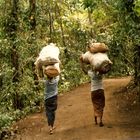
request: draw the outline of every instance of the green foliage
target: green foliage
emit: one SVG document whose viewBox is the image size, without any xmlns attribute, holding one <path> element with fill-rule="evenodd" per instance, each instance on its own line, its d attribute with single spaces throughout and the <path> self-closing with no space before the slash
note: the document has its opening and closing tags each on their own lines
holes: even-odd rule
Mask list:
<svg viewBox="0 0 140 140">
<path fill-rule="evenodd" d="M 134 3 L 135 7 L 134 5 L 134 10 L 137 15 L 140 16 L 140 0 L 135 0 Z"/>
<path fill-rule="evenodd" d="M 139 0 L 136 0 L 134 4 L 130 1 L 114 0 L 107 1 L 95 0 L 74 0 L 62 1 L 52 0 L 49 2 L 40 0 L 36 1 L 36 10 L 34 14 L 35 15 L 36 25 L 34 31 L 31 27 L 31 22 L 29 1 L 20 0 L 18 7 L 18 24 L 16 24 L 15 19 L 11 17 L 12 6 L 10 1 L 0 1 L 0 48 L 0 54 L 1 58 L 0 65 L 0 92 L 1 90 L 0 99 L 0 113 L 2 114 L 0 117 L 0 124 L 1 130 L 7 128 L 12 122 L 17 120 L 30 112 L 34 112 L 43 102 L 43 90 L 44 86 L 40 83 L 36 84 L 34 69 L 34 63 L 36 58 L 42 47 L 46 45 L 51 41 L 57 44 L 61 52 L 60 60 L 61 58 L 62 66 L 61 79 L 59 85 L 59 92 L 65 92 L 76 86 L 89 80 L 89 79 L 81 70 L 79 60 L 80 55 L 86 51 L 86 45 L 89 40 L 94 39 L 100 42 L 105 42 L 108 46 L 110 50 L 109 55 L 113 63 L 112 71 L 107 75 L 118 76 L 130 75 L 134 73 L 134 68 L 133 59 L 135 55 L 134 45 L 140 43 L 139 34 L 139 30 L 140 26 L 138 17 L 140 12 L 139 7 Z M 13 44 L 16 45 L 16 49 L 18 56 L 18 63 L 19 61 L 18 71 L 12 65 L 11 52 Z M 20 109 L 14 110 L 13 105 L 16 95 L 20 103 Z M 19 73 L 18 82 L 13 82 L 14 72 L 18 72 Z M 14 32 L 15 25 L 19 27 Z M 12 40 L 11 36 L 15 38 Z"/>
<path fill-rule="evenodd" d="M 0 117 L 0 133 L 1 135 L 2 131 L 6 130 L 8 127 L 9 129 L 9 127 L 13 121 L 13 118 L 10 116 L 6 114 L 1 114 Z"/>
<path fill-rule="evenodd" d="M 98 0 L 83 0 L 82 3 L 82 4 L 84 8 L 84 9 L 88 9 L 91 13 L 96 9 L 99 4 L 101 4 L 101 0 L 96 1 Z"/>
<path fill-rule="evenodd" d="M 86 8 L 89 9 L 87 8 L 91 9 L 91 12 L 93 12 L 94 8 L 97 4 L 97 2 L 92 0 L 83 0 L 83 5 L 85 10 Z"/>
<path fill-rule="evenodd" d="M 61 75 L 60 90 L 60 92 L 68 91 L 70 89 L 76 86 L 77 86 L 82 83 L 86 82 L 88 80 L 84 74 L 81 70 L 80 65 L 76 62 L 80 60 L 71 60 L 70 62 L 70 59 L 66 65 L 65 63 L 65 68 L 63 68 Z M 71 67 L 74 66 L 73 68 Z"/>
</svg>

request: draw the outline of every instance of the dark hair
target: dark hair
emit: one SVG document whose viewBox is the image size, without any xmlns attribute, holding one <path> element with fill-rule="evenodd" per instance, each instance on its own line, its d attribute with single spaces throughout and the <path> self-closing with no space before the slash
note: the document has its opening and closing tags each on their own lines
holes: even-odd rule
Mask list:
<svg viewBox="0 0 140 140">
<path fill-rule="evenodd" d="M 52 80 L 54 78 L 47 75 L 48 80 Z"/>
</svg>

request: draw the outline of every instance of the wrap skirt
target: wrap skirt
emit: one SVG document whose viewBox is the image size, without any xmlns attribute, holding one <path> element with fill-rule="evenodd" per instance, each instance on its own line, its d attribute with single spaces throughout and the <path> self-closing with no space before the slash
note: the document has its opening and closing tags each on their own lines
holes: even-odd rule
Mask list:
<svg viewBox="0 0 140 140">
<path fill-rule="evenodd" d="M 93 105 L 94 111 L 94 115 L 97 117 L 102 117 L 103 115 L 103 113 L 105 105 L 105 101 L 104 90 L 103 89 L 99 89 L 91 92 L 91 97 Z"/>
</svg>

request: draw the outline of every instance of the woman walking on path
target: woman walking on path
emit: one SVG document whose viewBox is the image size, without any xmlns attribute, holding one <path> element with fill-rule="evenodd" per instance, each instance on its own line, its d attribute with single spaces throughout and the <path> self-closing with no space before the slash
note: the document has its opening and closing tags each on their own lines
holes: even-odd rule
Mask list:
<svg viewBox="0 0 140 140">
<path fill-rule="evenodd" d="M 48 76 L 46 81 L 45 82 L 45 102 L 46 116 L 48 121 L 49 131 L 50 134 L 53 134 L 53 131 L 55 128 L 54 124 L 55 120 L 55 113 L 57 109 L 57 102 L 58 86 L 59 76 L 53 77 L 53 78 Z"/>
<path fill-rule="evenodd" d="M 57 109 L 57 100 L 58 88 L 58 84 L 60 72 L 60 62 L 59 57 L 60 51 L 58 47 L 54 43 L 50 43 L 50 44 L 44 47 L 43 47 L 38 56 L 35 62 L 36 70 L 38 77 L 41 81 L 42 77 L 44 79 L 43 82 L 45 82 L 45 103 L 46 115 L 48 122 L 49 130 L 50 134 L 52 134 L 55 127 L 54 128 L 55 116 L 55 112 Z"/>
<path fill-rule="evenodd" d="M 100 119 L 99 126 L 102 127 L 104 125 L 102 120 L 104 108 L 105 106 L 105 101 L 104 90 L 102 80 L 102 74 L 100 74 L 96 72 L 90 70 L 89 69 L 88 74 L 91 78 L 91 97 L 94 110 L 95 124 L 99 124 L 98 123 L 97 119 L 99 118 Z"/>
<path fill-rule="evenodd" d="M 99 119 L 99 125 L 100 127 L 104 126 L 102 119 L 103 117 L 103 113 L 105 105 L 105 101 L 104 90 L 102 81 L 103 77 L 103 74 L 100 73 L 92 70 L 89 70 L 89 68 L 85 67 L 85 65 L 83 61 L 82 60 L 83 59 L 79 59 L 81 60 L 81 64 L 82 69 L 84 72 L 84 73 L 89 75 L 91 79 L 91 98 L 93 106 L 94 112 L 94 117 L 96 126 L 98 123 L 98 117 Z"/>
</svg>

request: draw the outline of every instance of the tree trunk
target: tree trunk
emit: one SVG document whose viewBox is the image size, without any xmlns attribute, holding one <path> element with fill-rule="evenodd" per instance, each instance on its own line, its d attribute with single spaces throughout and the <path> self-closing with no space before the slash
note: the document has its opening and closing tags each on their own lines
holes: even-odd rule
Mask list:
<svg viewBox="0 0 140 140">
<path fill-rule="evenodd" d="M 90 27 L 93 25 L 92 16 L 91 17 L 92 13 L 88 8 L 88 16 Z M 95 34 L 93 30 L 93 28 L 91 28 L 90 31 L 91 36 L 94 40 L 95 37 Z"/>
<path fill-rule="evenodd" d="M 36 21 L 35 17 L 36 13 L 36 0 L 30 0 L 30 12 L 29 19 L 31 27 L 31 30 L 34 30 L 36 26 Z"/>
<path fill-rule="evenodd" d="M 17 39 L 17 35 L 16 31 L 17 33 L 18 23 L 18 1 L 20 0 L 13 0 L 13 2 L 11 14 L 11 20 L 9 20 L 10 24 L 8 28 L 9 28 L 10 31 L 9 36 L 12 43 L 11 46 L 12 46 L 11 53 L 11 58 L 12 68 L 14 68 L 13 72 L 13 76 L 12 80 L 15 86 L 15 91 L 13 97 L 13 106 L 15 110 L 17 109 L 21 109 L 20 105 L 20 101 L 18 91 L 16 89 L 16 84 L 20 83 L 19 82 L 19 75 L 20 77 L 19 70 L 19 57 L 17 47 L 16 41 Z"/>
<path fill-rule="evenodd" d="M 61 12 L 59 7 L 57 3 L 56 4 L 56 9 L 55 7 L 56 11 L 56 14 L 58 14 L 58 17 L 61 30 L 62 41 L 64 46 L 66 46 L 64 34 L 63 23 L 62 24 Z"/>
<path fill-rule="evenodd" d="M 48 10 L 49 20 L 49 28 L 50 32 L 49 37 L 50 37 L 49 42 L 54 42 L 53 35 L 54 30 L 53 21 L 53 14 L 51 5 L 54 5 L 49 1 L 47 2 L 48 6 Z"/>
<path fill-rule="evenodd" d="M 29 18 L 30 22 L 31 30 L 33 30 L 34 31 L 32 35 L 35 36 L 36 21 L 36 0 L 30 0 L 30 10 L 29 8 L 30 12 Z M 39 91 L 38 86 L 39 83 L 37 75 L 35 71 L 35 68 L 34 61 L 31 61 L 32 70 L 33 72 L 34 83 L 35 87 L 34 85 L 35 89 L 33 90 L 38 91 Z"/>
</svg>

